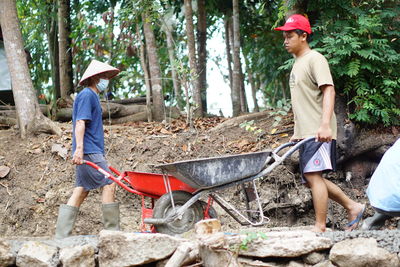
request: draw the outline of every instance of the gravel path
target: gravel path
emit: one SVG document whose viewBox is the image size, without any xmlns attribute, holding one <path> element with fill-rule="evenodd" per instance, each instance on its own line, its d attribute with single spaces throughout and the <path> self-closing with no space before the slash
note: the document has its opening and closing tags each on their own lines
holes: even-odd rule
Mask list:
<svg viewBox="0 0 400 267">
<path fill-rule="evenodd" d="M 387 250 L 393 253 L 400 253 L 400 230 L 375 230 L 373 231 L 356 231 L 348 232 L 342 231 L 326 232 L 319 235 L 323 236 L 328 237 L 334 242 L 339 242 L 345 239 L 354 238 L 361 238 L 359 237 L 368 238 L 373 238 L 377 240 L 378 246 Z"/>
</svg>

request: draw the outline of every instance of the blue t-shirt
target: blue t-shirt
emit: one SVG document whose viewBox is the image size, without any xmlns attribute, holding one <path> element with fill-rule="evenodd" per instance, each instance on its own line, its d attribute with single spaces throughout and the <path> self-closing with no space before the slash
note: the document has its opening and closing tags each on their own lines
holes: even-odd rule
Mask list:
<svg viewBox="0 0 400 267">
<path fill-rule="evenodd" d="M 88 154 L 97 153 L 104 154 L 104 136 L 102 118 L 102 111 L 100 103 L 99 97 L 93 90 L 89 88 L 85 88 L 78 94 L 74 102 L 73 107 L 73 113 L 72 117 L 73 123 L 73 140 L 72 153 L 74 153 L 76 148 L 75 129 L 76 121 L 81 120 L 85 120 L 85 130 L 83 143 L 84 147 L 84 154 Z"/>
<path fill-rule="evenodd" d="M 382 158 L 370 181 L 369 185 L 367 189 L 367 194 L 369 199 L 372 206 L 388 212 L 400 212 L 400 139 L 398 139 L 392 147 L 388 150 L 386 152 Z"/>
</svg>

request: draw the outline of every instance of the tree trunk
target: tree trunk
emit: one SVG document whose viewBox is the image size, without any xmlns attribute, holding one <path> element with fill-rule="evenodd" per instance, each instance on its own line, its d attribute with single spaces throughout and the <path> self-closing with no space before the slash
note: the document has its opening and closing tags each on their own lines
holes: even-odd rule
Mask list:
<svg viewBox="0 0 400 267">
<path fill-rule="evenodd" d="M 185 109 L 184 108 L 184 101 L 182 95 L 181 83 L 178 77 L 176 69 L 176 60 L 174 48 L 174 43 L 173 39 L 172 30 L 170 26 L 165 24 L 164 26 L 164 30 L 166 34 L 167 40 L 167 46 L 169 59 L 171 67 L 171 73 L 173 84 L 174 89 L 174 93 L 178 108 L 181 110 Z"/>
<path fill-rule="evenodd" d="M 239 8 L 239 0 L 233 0 L 233 75 L 232 98 L 232 109 L 234 117 L 239 115 L 241 110 L 240 92 L 241 84 L 241 79 L 240 70 L 241 66 L 240 59 L 240 41 Z"/>
<path fill-rule="evenodd" d="M 73 93 L 73 84 L 72 61 L 71 45 L 70 30 L 70 0 L 58 0 L 58 20 L 59 42 L 59 61 L 60 71 L 60 94 L 61 98 L 69 102 L 72 102 L 69 95 Z"/>
<path fill-rule="evenodd" d="M 150 79 L 152 88 L 153 106 L 153 118 L 157 121 L 161 121 L 165 119 L 164 102 L 161 80 L 161 72 L 157 52 L 156 42 L 154 34 L 150 24 L 149 19 L 145 13 L 142 14 L 144 32 L 146 43 L 147 54 L 149 59 L 150 71 Z"/>
<path fill-rule="evenodd" d="M 229 15 L 225 15 L 224 23 L 225 33 L 225 40 L 227 59 L 227 64 L 229 75 L 229 79 L 231 91 L 232 89 L 233 84 L 232 77 L 233 76 L 232 69 L 232 60 L 231 47 L 230 42 L 231 44 L 230 36 L 231 20 L 231 16 Z"/>
<path fill-rule="evenodd" d="M 199 74 L 197 66 L 196 52 L 195 43 L 194 33 L 193 18 L 193 13 L 192 9 L 191 0 L 184 0 L 186 26 L 187 40 L 189 55 L 189 61 L 191 72 L 192 73 L 191 77 L 193 88 L 193 98 L 195 103 L 195 107 L 192 114 L 196 117 L 201 117 L 203 113 L 201 94 L 198 74 Z"/>
<path fill-rule="evenodd" d="M 244 75 L 242 69 L 242 67 L 241 64 L 239 69 L 240 71 L 240 95 L 241 111 L 242 113 L 246 113 L 249 111 L 246 94 L 245 87 L 244 79 Z"/>
<path fill-rule="evenodd" d="M 25 138 L 30 134 L 42 132 L 61 134 L 60 128 L 42 114 L 39 105 L 33 86 L 28 67 L 25 53 L 23 45 L 22 36 L 17 15 L 16 4 L 15 0 L 3 0 L 0 6 L 0 24 L 2 28 L 3 35 L 6 54 L 12 82 L 12 87 L 17 113 L 17 117 L 19 128 L 21 138 Z"/>
<path fill-rule="evenodd" d="M 59 57 L 58 34 L 58 25 L 57 20 L 55 16 L 57 9 L 57 4 L 56 2 L 48 4 L 48 9 L 50 13 L 54 15 L 49 17 L 47 23 L 48 28 L 46 33 L 47 35 L 48 43 L 49 57 L 51 69 L 52 81 L 54 93 L 54 102 L 61 96 L 60 91 L 60 84 L 59 61 Z"/>
<path fill-rule="evenodd" d="M 139 39 L 139 44 L 140 48 L 139 49 L 140 61 L 142 69 L 143 69 L 146 88 L 146 101 L 147 113 L 148 117 L 147 118 L 148 122 L 150 122 L 154 119 L 152 118 L 151 101 L 152 93 L 151 85 L 150 76 L 146 61 L 145 48 L 144 44 L 142 41 L 139 24 L 137 22 L 136 27 L 136 31 L 138 41 Z"/>
<path fill-rule="evenodd" d="M 254 112 L 259 112 L 259 107 L 257 101 L 256 94 L 257 90 L 255 80 L 253 76 L 253 73 L 250 66 L 250 62 L 247 57 L 248 56 L 244 55 L 244 59 L 246 64 L 246 70 L 248 77 L 249 82 L 251 87 L 252 98 L 254 105 L 253 113 Z"/>
<path fill-rule="evenodd" d="M 197 24 L 198 44 L 198 64 L 199 78 L 199 82 L 201 97 L 203 112 L 203 116 L 207 114 L 207 70 L 207 50 L 206 46 L 207 42 L 207 32 L 206 13 L 205 0 L 198 0 L 198 20 Z"/>
</svg>

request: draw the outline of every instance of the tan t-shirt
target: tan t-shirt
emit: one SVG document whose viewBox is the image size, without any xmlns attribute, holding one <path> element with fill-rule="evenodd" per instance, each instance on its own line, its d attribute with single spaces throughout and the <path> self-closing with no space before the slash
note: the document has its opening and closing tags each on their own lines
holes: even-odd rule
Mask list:
<svg viewBox="0 0 400 267">
<path fill-rule="evenodd" d="M 295 124 L 294 129 L 294 138 L 299 139 L 315 136 L 322 122 L 322 111 L 323 95 L 320 86 L 325 85 L 334 85 L 327 60 L 326 58 L 317 51 L 311 50 L 295 60 L 290 76 L 289 84 L 291 93 L 292 107 L 294 114 L 294 120 Z M 336 117 L 334 112 L 330 123 L 332 131 L 332 138 L 337 139 L 337 132 Z"/>
</svg>

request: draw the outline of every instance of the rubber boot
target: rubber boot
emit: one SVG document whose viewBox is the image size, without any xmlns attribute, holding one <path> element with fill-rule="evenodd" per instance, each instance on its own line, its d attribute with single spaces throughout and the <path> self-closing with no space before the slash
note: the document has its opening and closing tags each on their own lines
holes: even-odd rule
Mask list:
<svg viewBox="0 0 400 267">
<path fill-rule="evenodd" d="M 109 230 L 120 230 L 120 216 L 119 203 L 115 202 L 115 203 L 102 204 L 103 219 L 103 221 L 104 229 Z"/>
<path fill-rule="evenodd" d="M 391 216 L 375 212 L 375 213 L 373 216 L 366 219 L 364 221 L 361 227 L 362 230 L 377 230 L 384 226 L 386 220 L 391 218 Z"/>
<path fill-rule="evenodd" d="M 76 220 L 79 208 L 63 204 L 61 205 L 60 205 L 58 217 L 57 221 L 55 234 L 55 238 L 59 239 L 64 238 L 70 236 Z"/>
</svg>

